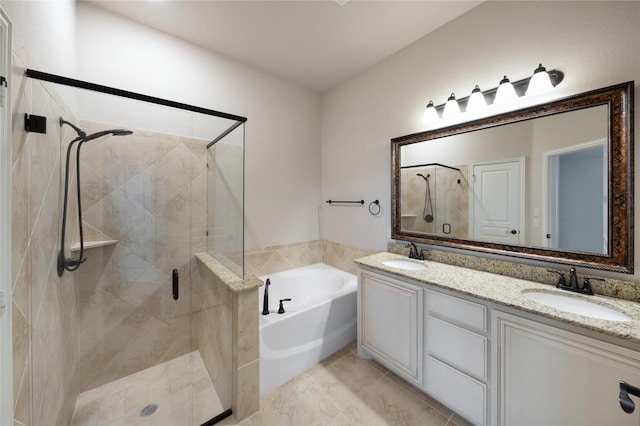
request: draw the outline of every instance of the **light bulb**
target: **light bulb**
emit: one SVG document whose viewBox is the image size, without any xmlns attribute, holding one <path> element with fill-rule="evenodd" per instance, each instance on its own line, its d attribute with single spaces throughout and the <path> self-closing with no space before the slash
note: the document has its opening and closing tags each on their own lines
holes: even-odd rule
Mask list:
<svg viewBox="0 0 640 426">
<path fill-rule="evenodd" d="M 432 100 L 431 99 L 426 107 L 424 114 L 424 122 L 427 123 L 433 123 L 437 121 L 439 117 L 436 109 L 434 105 Z"/>
<path fill-rule="evenodd" d="M 487 105 L 483 94 L 480 89 L 478 85 L 476 85 L 471 94 L 467 102 L 466 112 L 477 112 L 483 110 Z"/>
<path fill-rule="evenodd" d="M 443 113 L 443 118 L 452 118 L 457 116 L 461 114 L 458 103 L 455 98 L 455 94 L 453 92 L 448 99 L 445 105 Z"/>
<path fill-rule="evenodd" d="M 504 105 L 513 102 L 519 98 L 513 86 L 510 82 L 506 75 L 500 82 L 500 84 L 497 89 L 495 98 L 494 105 Z"/>
<path fill-rule="evenodd" d="M 539 64 L 539 67 L 535 69 L 534 73 L 529 82 L 528 87 L 526 93 L 527 96 L 534 96 L 546 93 L 552 90 L 554 87 L 551 82 L 549 74 L 546 72 L 546 68 Z"/>
</svg>

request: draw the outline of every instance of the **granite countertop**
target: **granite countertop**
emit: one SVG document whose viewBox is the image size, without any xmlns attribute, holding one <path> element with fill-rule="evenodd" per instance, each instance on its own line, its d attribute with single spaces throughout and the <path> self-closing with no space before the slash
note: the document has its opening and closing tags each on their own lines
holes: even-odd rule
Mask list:
<svg viewBox="0 0 640 426">
<path fill-rule="evenodd" d="M 388 259 L 409 259 L 405 256 L 385 252 L 355 259 L 355 263 L 362 267 L 373 269 L 445 289 L 451 290 L 483 300 L 495 303 L 581 327 L 636 343 L 640 343 L 640 303 L 603 296 L 586 296 L 557 289 L 553 286 L 470 269 L 431 261 L 415 261 L 427 265 L 426 270 L 415 271 L 395 268 L 384 265 L 382 261 Z M 597 319 L 569 313 L 540 304 L 526 298 L 522 294 L 522 290 L 540 290 L 546 292 L 559 292 L 565 295 L 588 300 L 622 312 L 631 317 L 632 321 L 620 322 Z"/>
<path fill-rule="evenodd" d="M 229 289 L 235 293 L 246 291 L 262 286 L 263 284 L 262 280 L 254 276 L 250 276 L 245 279 L 241 278 L 209 254 L 205 252 L 206 253 L 199 253 L 195 255 L 198 260 L 218 277 Z"/>
</svg>

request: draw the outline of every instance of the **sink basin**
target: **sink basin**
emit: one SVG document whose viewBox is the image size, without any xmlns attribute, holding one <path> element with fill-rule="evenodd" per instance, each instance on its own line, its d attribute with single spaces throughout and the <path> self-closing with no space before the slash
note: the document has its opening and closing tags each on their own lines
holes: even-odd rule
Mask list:
<svg viewBox="0 0 640 426">
<path fill-rule="evenodd" d="M 382 261 L 383 264 L 390 267 L 398 269 L 418 271 L 427 269 L 426 265 L 421 263 L 410 260 L 404 259 L 387 259 Z"/>
<path fill-rule="evenodd" d="M 525 290 L 521 292 L 525 298 L 544 305 L 550 307 L 570 313 L 597 319 L 622 322 L 627 322 L 632 320 L 632 318 L 623 313 L 603 305 L 586 300 L 584 298 L 575 296 L 570 294 L 530 290 Z"/>
</svg>

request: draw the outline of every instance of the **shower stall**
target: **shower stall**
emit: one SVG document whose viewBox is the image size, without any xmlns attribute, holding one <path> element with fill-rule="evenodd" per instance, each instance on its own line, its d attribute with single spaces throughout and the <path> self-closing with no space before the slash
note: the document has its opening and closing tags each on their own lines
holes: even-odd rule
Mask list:
<svg viewBox="0 0 640 426">
<path fill-rule="evenodd" d="M 244 130 L 246 118 L 27 69 L 27 76 L 53 94 L 47 141 L 56 144 L 59 190 L 54 204 L 60 207 L 49 224 L 63 249 L 54 256 L 73 266 L 57 271 L 31 295 L 31 323 L 35 324 L 31 347 L 31 424 L 107 424 L 116 421 L 126 424 L 169 424 L 192 425 L 211 424 L 231 414 L 232 356 L 230 298 L 208 290 L 198 275 L 196 253 L 208 252 L 241 279 L 244 275 Z M 101 136 L 85 142 L 78 156 L 67 156 L 67 147 L 80 133 Z M 70 194 L 64 218 L 62 214 L 62 199 L 67 190 Z M 61 222 L 66 219 L 66 235 L 61 233 Z M 70 173 L 65 186 L 65 164 Z M 111 127 L 130 131 L 112 132 Z M 81 216 L 76 213 L 81 201 Z"/>
<path fill-rule="evenodd" d="M 401 229 L 406 231 L 447 236 L 454 238 L 468 238 L 469 221 L 468 165 L 461 165 L 456 167 L 438 163 L 430 163 L 417 165 L 401 167 L 401 198 L 402 202 Z"/>
</svg>

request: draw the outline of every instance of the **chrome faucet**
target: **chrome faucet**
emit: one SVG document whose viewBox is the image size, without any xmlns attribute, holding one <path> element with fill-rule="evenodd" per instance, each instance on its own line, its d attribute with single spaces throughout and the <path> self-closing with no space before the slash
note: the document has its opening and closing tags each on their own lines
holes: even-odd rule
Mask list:
<svg viewBox="0 0 640 426">
<path fill-rule="evenodd" d="M 271 284 L 269 278 L 267 278 L 265 285 L 263 300 L 263 306 L 262 315 L 268 315 L 269 313 L 269 306 L 268 308 L 269 302 L 268 289 Z"/>
</svg>

